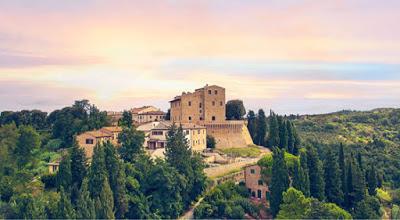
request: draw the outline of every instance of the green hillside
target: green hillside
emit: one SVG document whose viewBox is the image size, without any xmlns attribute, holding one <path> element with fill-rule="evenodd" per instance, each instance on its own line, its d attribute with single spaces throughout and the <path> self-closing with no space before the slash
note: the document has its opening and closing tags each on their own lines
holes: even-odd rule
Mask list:
<svg viewBox="0 0 400 220">
<path fill-rule="evenodd" d="M 370 111 L 343 111 L 327 114 L 302 116 L 295 120 L 295 124 L 300 135 L 304 145 L 311 144 L 318 147 L 323 154 L 324 148 L 329 147 L 335 147 L 341 143 L 346 144 L 349 153 L 350 149 L 355 154 L 361 153 L 363 157 L 366 166 L 374 165 L 379 169 L 387 184 L 397 188 L 400 184 L 400 109 L 377 109 Z"/>
</svg>

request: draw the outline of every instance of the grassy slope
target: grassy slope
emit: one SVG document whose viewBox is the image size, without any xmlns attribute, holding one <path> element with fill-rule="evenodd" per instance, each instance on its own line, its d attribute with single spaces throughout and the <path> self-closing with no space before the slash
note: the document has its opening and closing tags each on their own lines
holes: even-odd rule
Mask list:
<svg viewBox="0 0 400 220">
<path fill-rule="evenodd" d="M 329 114 L 306 116 L 295 121 L 297 128 L 302 139 L 305 144 L 310 143 L 319 143 L 323 146 L 329 146 L 333 144 L 344 143 L 355 152 L 360 152 L 365 156 L 367 164 L 374 164 L 384 173 L 387 180 L 393 183 L 400 183 L 400 114 L 400 109 L 374 109 L 376 110 L 362 112 L 358 111 L 343 111 Z M 398 188 L 400 184 L 396 184 Z"/>
</svg>

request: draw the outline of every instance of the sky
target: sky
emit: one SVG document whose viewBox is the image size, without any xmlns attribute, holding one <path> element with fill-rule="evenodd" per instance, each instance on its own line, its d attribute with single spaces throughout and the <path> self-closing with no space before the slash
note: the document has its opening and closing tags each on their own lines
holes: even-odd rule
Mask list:
<svg viewBox="0 0 400 220">
<path fill-rule="evenodd" d="M 271 109 L 281 114 L 307 114 L 331 112 L 345 109 L 366 110 L 381 107 L 400 107 L 400 1 L 394 0 L 221 0 L 182 1 L 178 0 L 136 0 L 132 1 L 78 0 L 0 0 L 0 111 L 9 110 L 36 109 L 51 111 L 71 104 L 77 99 L 88 99 L 102 110 L 121 110 L 144 105 L 154 105 L 164 110 L 168 108 L 169 100 L 185 91 L 192 91 L 207 84 L 215 84 L 226 88 L 227 99 L 242 99 L 247 109 Z"/>
</svg>

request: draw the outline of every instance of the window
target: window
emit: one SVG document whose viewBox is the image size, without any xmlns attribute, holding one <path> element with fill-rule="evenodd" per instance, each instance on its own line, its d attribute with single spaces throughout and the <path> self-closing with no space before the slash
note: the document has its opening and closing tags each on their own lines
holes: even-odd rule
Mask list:
<svg viewBox="0 0 400 220">
<path fill-rule="evenodd" d="M 211 90 L 208 90 L 208 94 L 212 95 L 211 94 Z"/>
<path fill-rule="evenodd" d="M 253 190 L 251 194 L 253 198 L 254 196 L 255 198 L 255 192 Z"/>
<path fill-rule="evenodd" d="M 198 134 L 200 134 L 200 130 L 198 130 Z"/>
<path fill-rule="evenodd" d="M 199 108 L 202 108 L 202 103 L 199 103 Z"/>
<path fill-rule="evenodd" d="M 262 194 L 261 190 L 257 190 L 257 196 L 260 200 L 262 196 Z"/>
<path fill-rule="evenodd" d="M 203 119 L 201 116 L 200 118 L 201 122 Z"/>
<path fill-rule="evenodd" d="M 221 100 L 220 102 L 220 106 L 223 106 L 223 102 Z"/>
<path fill-rule="evenodd" d="M 218 91 L 216 90 L 214 92 L 216 96 L 218 93 Z"/>
<path fill-rule="evenodd" d="M 258 180 L 258 185 L 261 186 L 263 185 L 263 181 L 262 180 Z"/>
<path fill-rule="evenodd" d="M 152 131 L 152 135 L 163 135 L 163 131 Z"/>
<path fill-rule="evenodd" d="M 94 142 L 94 140 L 92 139 L 86 139 L 86 144 L 93 144 Z"/>
<path fill-rule="evenodd" d="M 216 119 L 216 117 L 214 116 L 212 116 L 212 121 L 215 121 Z"/>
<path fill-rule="evenodd" d="M 215 106 L 215 101 L 212 101 L 212 105 Z"/>
<path fill-rule="evenodd" d="M 189 121 L 193 120 L 192 119 L 191 116 L 188 117 Z"/>
<path fill-rule="evenodd" d="M 253 169 L 250 170 L 251 174 L 255 174 L 255 170 Z"/>
<path fill-rule="evenodd" d="M 191 106 L 191 101 L 190 102 L 189 100 L 188 105 Z"/>
</svg>

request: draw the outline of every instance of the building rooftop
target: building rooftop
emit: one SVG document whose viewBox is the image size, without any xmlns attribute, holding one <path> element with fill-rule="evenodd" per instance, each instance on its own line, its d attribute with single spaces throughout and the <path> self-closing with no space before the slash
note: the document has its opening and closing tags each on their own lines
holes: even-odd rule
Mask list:
<svg viewBox="0 0 400 220">
<path fill-rule="evenodd" d="M 93 131 L 88 131 L 82 134 L 86 134 L 97 138 L 104 137 L 110 137 L 112 136 L 108 133 L 100 130 L 97 130 Z"/>
<path fill-rule="evenodd" d="M 150 111 L 148 112 L 140 113 L 140 115 L 162 115 L 167 114 L 165 112 L 161 111 Z"/>
<path fill-rule="evenodd" d="M 118 126 L 113 126 L 111 127 L 104 127 L 100 129 L 100 130 L 112 132 L 121 132 L 122 130 L 122 128 Z"/>
</svg>

